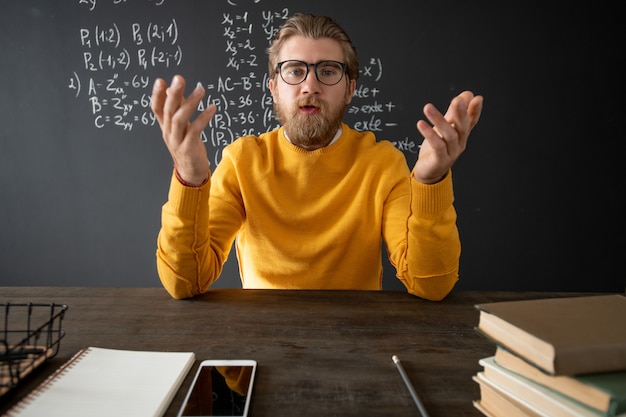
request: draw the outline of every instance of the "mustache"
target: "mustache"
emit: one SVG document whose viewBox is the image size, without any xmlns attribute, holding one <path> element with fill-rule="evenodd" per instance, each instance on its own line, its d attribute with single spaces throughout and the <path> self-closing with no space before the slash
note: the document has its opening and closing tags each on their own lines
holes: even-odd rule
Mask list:
<svg viewBox="0 0 626 417">
<path fill-rule="evenodd" d="M 297 102 L 297 107 L 312 106 L 320 108 L 323 108 L 325 105 L 322 101 L 314 97 L 308 97 L 300 99 Z"/>
</svg>

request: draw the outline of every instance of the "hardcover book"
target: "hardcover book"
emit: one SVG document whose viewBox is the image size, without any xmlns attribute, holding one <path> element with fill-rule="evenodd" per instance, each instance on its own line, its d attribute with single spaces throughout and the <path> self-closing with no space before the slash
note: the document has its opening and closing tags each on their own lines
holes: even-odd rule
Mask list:
<svg viewBox="0 0 626 417">
<path fill-rule="evenodd" d="M 620 371 L 588 374 L 573 376 L 552 376 L 547 374 L 510 352 L 498 346 L 495 355 L 495 363 L 522 376 L 556 391 L 602 412 L 608 416 L 615 416 L 626 411 L 626 371 Z"/>
<path fill-rule="evenodd" d="M 523 405 L 537 414 L 552 417 L 603 417 L 607 415 L 580 402 L 559 393 L 547 387 L 521 376 L 498 365 L 495 361 L 493 356 L 479 360 L 479 363 L 484 367 L 483 372 L 479 372 L 478 376 L 491 382 L 491 387 L 497 390 L 502 396 L 510 398 L 515 402 Z M 625 417 L 626 413 L 616 415 L 616 417 Z"/>
<path fill-rule="evenodd" d="M 474 381 L 479 384 L 480 390 L 480 399 L 473 402 L 473 405 L 487 417 L 551 417 L 546 414 L 538 410 L 531 404 L 525 404 L 520 400 L 515 398 L 507 392 L 503 391 L 496 385 L 485 377 L 484 373 L 480 372 L 473 377 Z"/>
<path fill-rule="evenodd" d="M 479 304 L 475 306 L 480 312 L 476 330 L 494 342 L 521 357 L 551 375 L 572 375 L 626 370 L 626 296 L 618 294 L 497 302 Z"/>
</svg>

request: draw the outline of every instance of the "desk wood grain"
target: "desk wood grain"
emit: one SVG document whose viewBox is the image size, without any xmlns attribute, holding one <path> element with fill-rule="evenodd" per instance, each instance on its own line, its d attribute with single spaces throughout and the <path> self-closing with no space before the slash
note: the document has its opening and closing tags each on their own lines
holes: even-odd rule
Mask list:
<svg viewBox="0 0 626 417">
<path fill-rule="evenodd" d="M 0 399 L 0 414 L 4 412 L 81 348 L 89 346 L 139 350 L 194 351 L 197 360 L 165 416 L 175 416 L 200 359 L 252 358 L 258 361 L 259 367 L 251 407 L 251 417 L 305 416 L 420 416 L 418 411 L 391 358 L 397 354 L 431 416 L 481 417 L 471 403 L 481 395 L 471 376 L 481 369 L 478 359 L 494 354 L 495 346 L 474 331 L 479 316 L 474 304 L 505 300 L 570 296 L 570 293 L 500 292 L 454 292 L 441 302 L 426 301 L 400 291 L 309 291 L 216 289 L 191 300 L 174 300 L 161 288 L 0 287 L 1 302 L 55 302 L 69 305 L 62 325 L 67 334 L 62 340 L 59 354 L 26 379 L 19 387 Z"/>
</svg>

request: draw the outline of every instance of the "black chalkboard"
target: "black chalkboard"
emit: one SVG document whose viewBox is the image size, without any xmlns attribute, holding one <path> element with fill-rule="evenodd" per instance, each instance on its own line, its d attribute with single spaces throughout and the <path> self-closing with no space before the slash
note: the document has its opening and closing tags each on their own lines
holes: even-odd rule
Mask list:
<svg viewBox="0 0 626 417">
<path fill-rule="evenodd" d="M 0 185 L 0 285 L 159 286 L 155 265 L 156 237 L 171 175 L 171 161 L 149 108 L 149 96 L 154 78 L 184 74 L 192 88 L 199 81 L 207 88 L 207 102 L 216 102 L 221 110 L 204 136 L 213 164 L 219 163 L 222 148 L 240 134 L 264 132 L 276 126 L 266 85 L 266 57 L 264 49 L 284 18 L 297 11 L 331 15 L 348 31 L 357 47 L 361 63 L 360 85 L 345 119 L 357 128 L 374 130 L 380 139 L 392 140 L 413 166 L 421 139 L 414 125 L 427 101 L 443 109 L 454 95 L 467 88 L 485 96 L 485 108 L 481 122 L 471 136 L 468 149 L 454 168 L 456 203 L 463 246 L 460 289 L 624 291 L 625 281 L 621 266 L 621 245 L 614 244 L 624 230 L 618 195 L 624 190 L 620 162 L 622 82 L 617 59 L 620 49 L 616 6 L 605 4 L 558 7 L 540 1 L 491 2 L 390 0 L 376 3 L 355 1 L 197 0 L 0 0 L 0 80 Z M 235 258 L 231 256 L 218 286 L 240 286 Z M 385 288 L 400 289 L 390 266 L 386 265 Z"/>
</svg>

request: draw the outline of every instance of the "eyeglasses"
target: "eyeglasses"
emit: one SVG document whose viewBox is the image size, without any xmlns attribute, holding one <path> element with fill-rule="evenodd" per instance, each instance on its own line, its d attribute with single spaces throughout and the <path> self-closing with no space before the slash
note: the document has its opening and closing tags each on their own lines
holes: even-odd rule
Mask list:
<svg viewBox="0 0 626 417">
<path fill-rule="evenodd" d="M 342 79 L 346 69 L 346 64 L 331 60 L 321 61 L 317 63 L 309 64 L 305 62 L 297 60 L 288 60 L 277 63 L 277 69 L 284 82 L 291 85 L 297 85 L 305 81 L 308 75 L 310 67 L 314 67 L 317 80 L 322 84 L 330 86 L 338 84 Z"/>
</svg>

